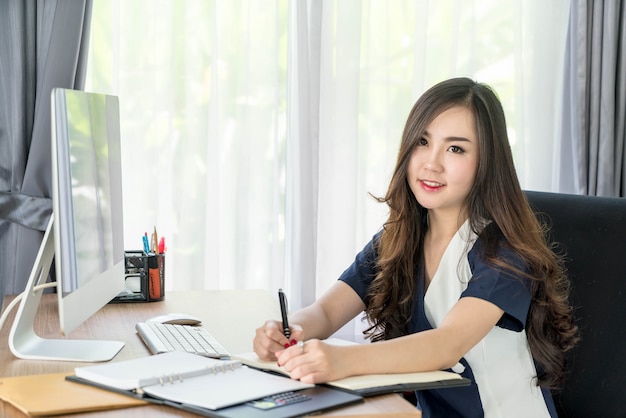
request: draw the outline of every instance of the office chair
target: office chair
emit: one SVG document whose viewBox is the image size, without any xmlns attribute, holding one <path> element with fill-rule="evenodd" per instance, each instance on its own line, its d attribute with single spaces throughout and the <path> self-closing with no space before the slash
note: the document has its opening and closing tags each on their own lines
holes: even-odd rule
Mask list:
<svg viewBox="0 0 626 418">
<path fill-rule="evenodd" d="M 538 218 L 552 226 L 550 240 L 558 244 L 556 251 L 566 253 L 566 265 L 572 284 L 570 300 L 575 310 L 575 319 L 580 331 L 581 341 L 567 356 L 568 365 L 563 390 L 554 392 L 554 400 L 560 417 L 626 417 L 626 202 L 626 198 L 613 198 L 528 191 L 526 195 Z"/>
</svg>

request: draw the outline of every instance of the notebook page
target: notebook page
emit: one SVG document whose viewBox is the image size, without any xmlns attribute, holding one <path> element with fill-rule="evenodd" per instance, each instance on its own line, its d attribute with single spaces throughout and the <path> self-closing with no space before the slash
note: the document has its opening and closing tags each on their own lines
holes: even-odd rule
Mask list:
<svg viewBox="0 0 626 418">
<path fill-rule="evenodd" d="M 188 377 L 198 374 L 203 374 L 214 367 L 226 367 L 231 368 L 242 367 L 238 361 L 227 361 L 214 359 L 184 352 L 171 352 L 134 359 L 91 366 L 74 368 L 76 376 L 103 385 L 124 390 L 133 390 L 148 385 L 159 383 L 162 379 L 172 377 Z"/>
<path fill-rule="evenodd" d="M 233 371 L 228 371 L 194 377 L 190 379 L 185 379 L 182 383 L 178 381 L 161 385 L 154 385 L 143 388 L 144 392 L 154 397 L 167 399 L 175 402 L 189 404 L 214 410 L 262 398 L 269 395 L 290 391 L 295 391 L 315 386 L 292 379 L 263 372 L 244 366 Z"/>
</svg>

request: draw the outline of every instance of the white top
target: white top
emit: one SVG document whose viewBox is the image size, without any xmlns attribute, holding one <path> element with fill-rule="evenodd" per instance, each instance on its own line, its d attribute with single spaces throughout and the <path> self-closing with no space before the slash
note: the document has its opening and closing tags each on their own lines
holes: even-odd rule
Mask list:
<svg viewBox="0 0 626 418">
<path fill-rule="evenodd" d="M 496 326 L 474 347 L 464 356 L 472 371 L 479 391 L 485 417 L 550 417 L 542 392 L 535 382 L 536 371 L 529 348 L 525 331 L 516 332 Z M 429 322 L 435 329 L 467 288 L 472 276 L 472 271 L 467 254 L 475 242 L 477 237 L 466 222 L 459 230 L 449 244 L 427 290 L 424 301 L 424 309 Z"/>
</svg>

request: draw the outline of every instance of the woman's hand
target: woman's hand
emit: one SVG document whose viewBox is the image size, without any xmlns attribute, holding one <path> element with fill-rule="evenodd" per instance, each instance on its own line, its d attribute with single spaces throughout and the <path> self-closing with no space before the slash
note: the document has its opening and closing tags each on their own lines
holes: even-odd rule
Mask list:
<svg viewBox="0 0 626 418">
<path fill-rule="evenodd" d="M 278 365 L 284 367 L 290 375 L 292 379 L 296 379 L 306 383 L 324 383 L 348 376 L 348 372 L 346 368 L 347 364 L 346 360 L 348 356 L 342 356 L 342 350 L 346 348 L 327 344 L 317 339 L 313 339 L 305 342 L 300 340 L 297 344 L 281 350 L 275 353 L 277 357 Z"/>
<path fill-rule="evenodd" d="M 276 353 L 296 344 L 298 340 L 303 340 L 304 336 L 302 328 L 296 324 L 290 324 L 291 335 L 288 340 L 282 333 L 282 325 L 279 321 L 269 320 L 262 326 L 257 328 L 253 342 L 254 351 L 261 360 L 268 361 L 277 361 Z"/>
</svg>

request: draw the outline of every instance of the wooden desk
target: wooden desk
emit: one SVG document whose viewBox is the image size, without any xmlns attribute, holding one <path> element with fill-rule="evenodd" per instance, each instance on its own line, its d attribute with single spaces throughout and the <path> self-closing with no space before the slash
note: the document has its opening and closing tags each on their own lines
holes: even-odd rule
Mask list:
<svg viewBox="0 0 626 418">
<path fill-rule="evenodd" d="M 261 290 L 225 291 L 202 291 L 168 292 L 163 302 L 120 304 L 109 304 L 68 336 L 77 339 L 83 338 L 124 341 L 126 345 L 112 361 L 119 361 L 149 355 L 147 349 L 135 332 L 135 324 L 157 315 L 170 312 L 183 312 L 199 317 L 207 329 L 232 353 L 252 352 L 252 341 L 255 329 L 267 318 L 280 318 L 278 303 L 266 292 Z M 14 376 L 63 372 L 72 372 L 74 368 L 86 365 L 78 362 L 22 360 L 14 357 L 9 348 L 7 340 L 15 309 L 0 332 L 0 376 Z M 374 414 L 392 414 L 395 418 L 406 417 L 417 418 L 421 416 L 415 407 L 398 395 L 385 395 L 366 399 L 364 403 L 335 410 L 318 416 L 334 416 L 349 415 L 353 417 Z M 57 315 L 56 295 L 43 295 L 35 326 L 36 332 L 43 337 L 60 339 Z M 123 417 L 197 417 L 191 414 L 165 406 L 148 405 L 123 410 Z M 0 402 L 0 416 L 9 418 L 25 416 L 10 405 Z M 74 415 L 82 417 L 120 417 L 120 410 Z M 6 297 L 2 307 L 7 306 L 12 297 Z"/>
</svg>

